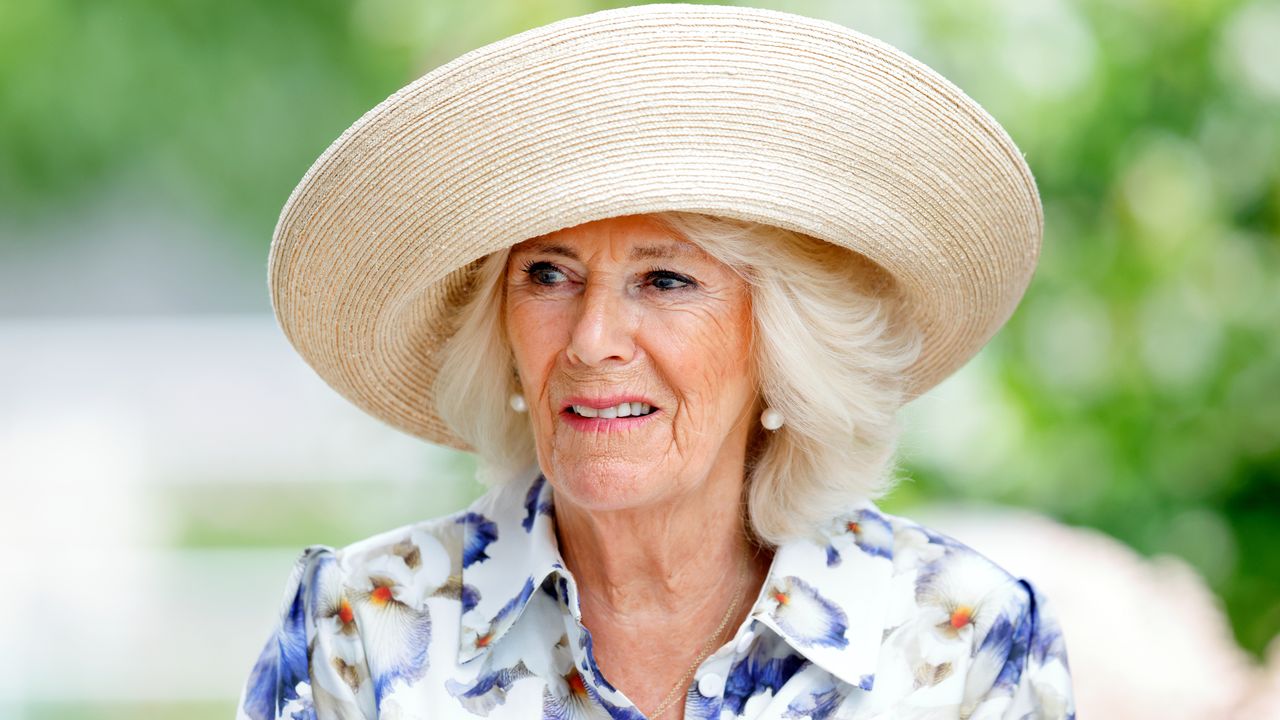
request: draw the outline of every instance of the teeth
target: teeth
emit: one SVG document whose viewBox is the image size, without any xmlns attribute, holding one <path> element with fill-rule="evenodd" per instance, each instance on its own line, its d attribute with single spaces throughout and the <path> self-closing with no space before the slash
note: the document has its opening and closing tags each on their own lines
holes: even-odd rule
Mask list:
<svg viewBox="0 0 1280 720">
<path fill-rule="evenodd" d="M 646 415 L 651 412 L 651 406 L 641 402 L 621 403 L 613 407 L 598 409 L 582 405 L 573 405 L 572 409 L 574 413 L 587 418 L 620 418 Z"/>
</svg>

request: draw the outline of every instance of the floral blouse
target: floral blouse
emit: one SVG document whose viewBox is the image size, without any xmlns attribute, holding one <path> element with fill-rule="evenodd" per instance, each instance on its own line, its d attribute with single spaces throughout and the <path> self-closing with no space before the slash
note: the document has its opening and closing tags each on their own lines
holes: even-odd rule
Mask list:
<svg viewBox="0 0 1280 720">
<path fill-rule="evenodd" d="M 380 534 L 338 550 L 316 545 L 303 551 L 293 570 L 277 627 L 259 657 L 241 694 L 238 719 L 366 718 L 643 719 L 643 714 L 604 675 L 593 657 L 591 634 L 581 622 L 578 586 L 557 551 L 551 487 L 539 473 L 531 472 L 520 481 L 492 490 L 466 510 Z M 733 637 L 699 666 L 683 707 L 687 720 L 742 718 L 762 720 L 1001 718 L 1074 718 L 1074 703 L 1064 641 L 1050 607 L 1035 588 L 954 539 L 881 511 L 866 501 L 822 527 L 822 541 L 795 541 L 779 547 L 752 610 Z"/>
</svg>

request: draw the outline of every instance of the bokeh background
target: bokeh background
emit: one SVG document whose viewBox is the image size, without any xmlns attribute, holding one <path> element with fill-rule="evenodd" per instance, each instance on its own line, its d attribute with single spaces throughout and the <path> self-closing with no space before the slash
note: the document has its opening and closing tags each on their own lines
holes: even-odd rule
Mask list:
<svg viewBox="0 0 1280 720">
<path fill-rule="evenodd" d="M 143 1 L 12 0 L 0 3 L 0 573 L 0 715 L 7 718 L 230 717 L 243 681 L 272 625 L 293 557 L 309 543 L 340 545 L 398 525 L 458 509 L 479 493 L 470 458 L 403 435 L 348 406 L 294 355 L 271 317 L 265 279 L 266 252 L 281 205 L 313 160 L 362 113 L 414 78 L 470 49 L 546 22 L 627 3 L 575 0 Z M 1280 679 L 1273 638 L 1280 634 L 1280 0 L 812 0 L 746 3 L 830 19 L 890 42 L 940 71 L 993 113 L 1023 150 L 1043 193 L 1047 228 L 1042 261 L 1024 301 L 1007 326 L 973 362 L 907 411 L 903 482 L 882 508 L 933 521 L 1043 585 L 1061 608 L 1083 717 L 1280 717 Z"/>
</svg>

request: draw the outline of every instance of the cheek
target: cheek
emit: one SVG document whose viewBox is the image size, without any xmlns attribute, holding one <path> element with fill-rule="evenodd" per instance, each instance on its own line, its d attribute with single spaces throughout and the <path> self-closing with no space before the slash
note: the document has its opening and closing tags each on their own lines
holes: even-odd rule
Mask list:
<svg viewBox="0 0 1280 720">
<path fill-rule="evenodd" d="M 550 303 L 518 298 L 510 301 L 505 311 L 506 333 L 512 352 L 522 373 L 531 372 L 534 367 L 542 365 L 541 359 L 556 352 L 556 339 L 559 335 L 560 311 Z"/>
<path fill-rule="evenodd" d="M 690 410 L 703 409 L 695 414 L 724 420 L 724 411 L 732 408 L 753 392 L 753 381 L 749 356 L 751 318 L 749 308 L 728 302 L 729 307 L 713 307 L 704 312 L 689 313 L 682 322 L 666 323 L 660 336 L 665 338 L 661 345 L 669 360 L 668 365 L 680 391 L 691 405 Z"/>
<path fill-rule="evenodd" d="M 550 369 L 555 351 L 545 305 L 531 300 L 510 299 L 504 311 L 505 329 L 521 391 L 529 407 L 529 415 L 537 436 L 546 434 L 540 431 L 547 423 L 545 400 Z"/>
</svg>

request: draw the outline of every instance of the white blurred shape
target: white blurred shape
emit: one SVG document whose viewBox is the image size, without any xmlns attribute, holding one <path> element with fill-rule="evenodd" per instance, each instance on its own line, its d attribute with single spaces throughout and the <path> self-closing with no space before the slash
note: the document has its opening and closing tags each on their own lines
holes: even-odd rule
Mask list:
<svg viewBox="0 0 1280 720">
<path fill-rule="evenodd" d="M 305 481 L 374 479 L 413 482 L 421 478 L 422 469 L 447 459 L 454 453 L 404 434 L 360 411 L 325 384 L 294 352 L 270 315 L 0 320 L 0 422 L 22 427 L 38 416 L 91 403 L 109 416 L 100 417 L 100 427 L 131 422 L 139 454 L 146 459 L 146 483 L 195 482 L 260 479 Z"/>
<path fill-rule="evenodd" d="M 1269 644 L 1266 657 L 1266 664 L 1262 676 L 1257 679 L 1232 716 L 1232 720 L 1274 720 L 1280 716 L 1280 636 L 1276 636 Z"/>
<path fill-rule="evenodd" d="M 42 591 L 25 616 L 21 645 L 22 687 L 16 697 L 27 701 L 134 702 L 199 700 L 234 700 L 275 623 L 295 550 L 213 551 L 117 550 L 82 548 L 76 552 L 56 551 L 40 554 L 38 571 L 29 576 Z"/>
<path fill-rule="evenodd" d="M 1280 102 L 1280 41 L 1280 3 L 1273 0 L 1262 0 L 1243 5 L 1223 24 L 1218 46 L 1217 59 L 1220 72 L 1228 80 L 1265 100 Z"/>
<path fill-rule="evenodd" d="M 70 702 L 229 699 L 238 692 L 270 629 L 296 548 L 238 551 L 164 549 L 174 535 L 173 518 L 155 490 L 166 484 L 270 481 L 421 483 L 454 458 L 454 453 L 399 432 L 361 412 L 322 382 L 295 354 L 270 315 L 236 316 L 0 320 L 0 493 L 0 549 L 5 589 L 0 595 L 0 617 L 20 618 L 4 635 L 0 664 L 0 707 L 34 701 Z"/>
<path fill-rule="evenodd" d="M 135 604 L 111 602 L 128 598 L 139 577 L 130 549 L 139 544 L 154 541 L 163 528 L 162 518 L 140 485 L 146 470 L 144 425 L 132 407 L 114 406 L 91 388 L 62 396 L 52 393 L 42 401 L 31 391 L 29 404 L 20 401 L 21 394 L 5 387 L 0 393 L 6 400 L 0 419 L 0 489 L 7 501 L 0 504 L 0 552 L 4 553 L 3 573 L 8 587 L 21 590 L 0 593 L 0 616 L 24 620 L 13 624 L 6 634 L 19 650 L 0 653 L 0 699 L 17 697 L 42 677 L 32 657 L 44 652 L 80 654 L 87 639 L 97 637 L 110 649 L 119 633 L 144 623 Z M 0 371 L 6 383 L 30 383 L 31 374 Z M 99 632 L 79 633 L 86 628 L 98 628 Z"/>
<path fill-rule="evenodd" d="M 0 415 L 0 477 L 4 477 L 5 495 L 10 501 L 0 506 L 0 519 L 5 539 L 48 550 L 122 546 L 154 539 L 138 485 L 145 472 L 144 439 L 138 419 L 128 408 L 109 408 L 87 397 L 83 403 L 29 408 L 29 413 Z"/>
</svg>

